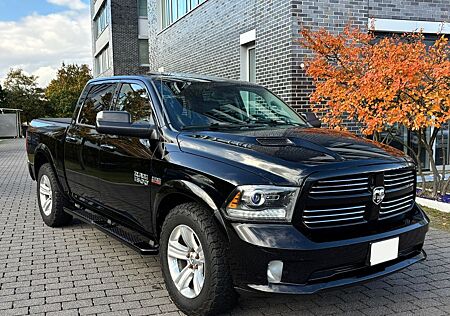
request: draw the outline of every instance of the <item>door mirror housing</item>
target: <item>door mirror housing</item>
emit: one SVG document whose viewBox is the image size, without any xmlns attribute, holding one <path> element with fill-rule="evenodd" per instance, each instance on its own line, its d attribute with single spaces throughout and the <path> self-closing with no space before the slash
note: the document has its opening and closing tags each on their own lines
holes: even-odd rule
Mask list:
<svg viewBox="0 0 450 316">
<path fill-rule="evenodd" d="M 136 123 L 131 123 L 131 116 L 128 112 L 124 111 L 102 111 L 97 113 L 96 120 L 96 129 L 99 133 L 123 136 L 155 139 L 156 127 L 148 122 Z"/>
<path fill-rule="evenodd" d="M 321 123 L 321 122 L 314 112 L 307 112 L 303 114 L 306 120 L 312 127 L 316 128 L 320 128 L 322 124 Z"/>
</svg>

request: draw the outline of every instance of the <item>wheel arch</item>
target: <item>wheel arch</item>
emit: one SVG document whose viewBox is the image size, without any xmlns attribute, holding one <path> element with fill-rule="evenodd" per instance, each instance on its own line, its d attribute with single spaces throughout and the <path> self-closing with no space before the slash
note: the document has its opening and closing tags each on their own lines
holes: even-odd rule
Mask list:
<svg viewBox="0 0 450 316">
<path fill-rule="evenodd" d="M 224 234 L 228 237 L 224 220 L 218 206 L 207 192 L 196 184 L 185 180 L 173 180 L 166 183 L 158 192 L 155 198 L 153 210 L 153 228 L 156 236 L 159 238 L 161 228 L 165 218 L 171 210 L 178 205 L 191 202 L 199 203 L 211 210 L 213 217 Z"/>
<path fill-rule="evenodd" d="M 38 177 L 40 168 L 46 163 L 49 163 L 52 169 L 52 170 L 56 176 L 57 182 L 57 184 L 61 192 L 65 192 L 65 191 L 61 183 L 56 170 L 53 157 L 50 150 L 46 145 L 41 143 L 36 148 L 34 156 L 34 172 L 36 180 L 37 181 L 39 181 Z"/>
</svg>

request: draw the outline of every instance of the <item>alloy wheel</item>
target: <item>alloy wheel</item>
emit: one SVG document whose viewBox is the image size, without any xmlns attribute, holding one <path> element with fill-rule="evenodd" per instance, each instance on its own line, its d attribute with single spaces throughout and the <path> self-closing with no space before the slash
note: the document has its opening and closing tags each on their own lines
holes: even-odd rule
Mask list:
<svg viewBox="0 0 450 316">
<path fill-rule="evenodd" d="M 167 250 L 168 264 L 171 277 L 176 287 L 181 294 L 188 298 L 194 298 L 198 296 L 202 290 L 205 280 L 205 260 L 203 248 L 197 234 L 189 227 L 185 225 L 178 225 L 172 231 L 169 238 Z"/>
<path fill-rule="evenodd" d="M 47 216 L 51 215 L 52 207 L 52 191 L 49 177 L 45 174 L 41 177 L 39 186 L 40 202 L 43 213 Z"/>
</svg>

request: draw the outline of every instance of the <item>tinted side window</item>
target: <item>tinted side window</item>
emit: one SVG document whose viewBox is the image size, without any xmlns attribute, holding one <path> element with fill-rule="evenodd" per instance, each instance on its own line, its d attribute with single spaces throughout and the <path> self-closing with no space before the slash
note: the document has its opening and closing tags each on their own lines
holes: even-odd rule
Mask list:
<svg viewBox="0 0 450 316">
<path fill-rule="evenodd" d="M 113 96 L 116 84 L 101 84 L 99 85 L 94 85 L 90 90 L 85 101 L 80 114 L 79 118 L 78 123 L 83 124 L 95 126 L 96 114 L 101 111 L 105 110 L 109 110 Z"/>
<path fill-rule="evenodd" d="M 131 116 L 132 122 L 149 122 L 154 123 L 152 115 L 152 111 L 151 106 L 150 99 L 145 88 L 139 84 L 129 83 L 124 83 L 121 88 L 117 102 L 116 109 L 118 111 L 127 111 Z"/>
</svg>

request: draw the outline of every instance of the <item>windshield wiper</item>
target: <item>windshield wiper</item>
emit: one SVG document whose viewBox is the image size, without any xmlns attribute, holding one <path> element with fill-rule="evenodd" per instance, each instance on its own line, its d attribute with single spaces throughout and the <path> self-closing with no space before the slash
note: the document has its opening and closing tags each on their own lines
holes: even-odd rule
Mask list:
<svg viewBox="0 0 450 316">
<path fill-rule="evenodd" d="M 205 125 L 196 125 L 184 126 L 180 129 L 183 130 L 210 130 L 231 129 L 239 129 L 244 128 L 255 127 L 254 123 L 250 126 L 247 124 L 235 124 L 215 123 L 211 123 L 213 124 Z M 260 124 L 259 124 L 261 126 L 265 126 Z"/>
<path fill-rule="evenodd" d="M 290 125 L 299 126 L 303 126 L 305 125 L 300 123 L 294 122 L 290 122 L 282 120 L 266 119 L 259 119 L 255 120 L 248 120 L 248 123 L 252 125 L 250 126 L 254 126 L 256 124 L 263 124 L 271 126 Z"/>
</svg>

